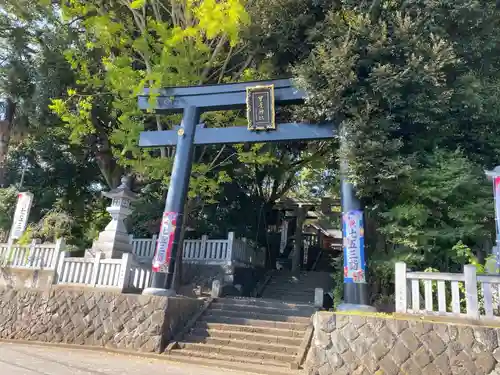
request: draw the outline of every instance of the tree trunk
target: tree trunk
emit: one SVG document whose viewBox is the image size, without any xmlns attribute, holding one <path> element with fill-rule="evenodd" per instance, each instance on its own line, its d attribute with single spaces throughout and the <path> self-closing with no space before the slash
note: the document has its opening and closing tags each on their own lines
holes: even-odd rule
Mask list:
<svg viewBox="0 0 500 375">
<path fill-rule="evenodd" d="M 97 164 L 109 188 L 113 189 L 119 186 L 124 173 L 124 169 L 117 162 L 114 156 L 107 129 L 103 125 L 99 117 L 95 107 L 92 112 L 92 122 L 97 132 L 90 137 L 91 148 L 95 156 Z"/>
<path fill-rule="evenodd" d="M 7 187 L 7 158 L 13 124 L 16 105 L 11 99 L 7 99 L 3 108 L 0 105 L 0 109 L 3 109 L 2 113 L 0 113 L 0 187 L 4 188 Z"/>
<path fill-rule="evenodd" d="M 306 209 L 303 207 L 298 207 L 296 212 L 297 212 L 296 226 L 295 239 L 295 244 L 294 255 L 292 261 L 292 271 L 295 273 L 300 273 L 302 261 L 302 256 L 303 238 L 303 224 L 305 219 L 306 213 Z"/>
<path fill-rule="evenodd" d="M 184 213 L 183 217 L 180 237 L 179 242 L 179 247 L 176 256 L 176 264 L 174 272 L 174 279 L 173 286 L 174 290 L 178 290 L 183 284 L 183 276 L 182 278 L 183 270 L 183 256 L 182 258 L 183 250 L 183 244 L 187 227 L 190 221 L 189 219 L 193 206 L 194 201 L 188 198 L 184 207 Z"/>
<path fill-rule="evenodd" d="M 113 189 L 119 186 L 121 182 L 121 178 L 124 173 L 123 168 L 116 163 L 116 161 L 112 155 L 110 150 L 106 151 L 100 151 L 96 153 L 96 161 L 99 168 L 109 188 Z"/>
</svg>

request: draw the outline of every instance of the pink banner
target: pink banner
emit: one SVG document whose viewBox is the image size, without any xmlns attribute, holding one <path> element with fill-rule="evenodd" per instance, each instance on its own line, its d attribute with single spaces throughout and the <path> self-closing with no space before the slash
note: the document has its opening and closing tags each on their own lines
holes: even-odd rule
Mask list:
<svg viewBox="0 0 500 375">
<path fill-rule="evenodd" d="M 168 271 L 168 267 L 172 253 L 172 249 L 175 233 L 177 221 L 178 213 L 174 212 L 164 212 L 161 225 L 155 256 L 153 260 L 152 268 L 153 272 L 160 272 L 165 273 Z"/>
</svg>

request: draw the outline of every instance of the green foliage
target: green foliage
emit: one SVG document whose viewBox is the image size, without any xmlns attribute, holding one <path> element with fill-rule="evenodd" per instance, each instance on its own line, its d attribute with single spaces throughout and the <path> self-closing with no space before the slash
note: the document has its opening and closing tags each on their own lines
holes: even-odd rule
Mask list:
<svg viewBox="0 0 500 375">
<path fill-rule="evenodd" d="M 492 235 L 491 221 L 486 220 L 491 214 L 491 189 L 484 181 L 483 172 L 467 159 L 461 151 L 449 152 L 437 149 L 420 160 L 420 167 L 409 173 L 407 184 L 401 185 L 399 196 L 392 202 L 392 206 L 380 214 L 380 232 L 390 239 L 392 243 L 412 252 L 407 260 L 411 266 L 418 265 L 425 267 L 435 265 L 444 270 L 450 270 L 453 264 L 457 266 L 461 265 L 472 255 L 463 251 L 462 247 L 454 245 L 463 241 L 474 244 Z"/>
<path fill-rule="evenodd" d="M 299 197 L 338 196 L 339 185 L 338 160 L 341 155 L 349 159 L 349 175 L 365 205 L 368 256 L 373 290 L 379 300 L 390 300 L 394 262 L 403 260 L 412 268 L 459 272 L 465 263 L 476 264 L 479 273 L 493 236 L 493 210 L 490 186 L 482 171 L 500 163 L 499 111 L 500 91 L 499 58 L 495 47 L 500 44 L 500 16 L 493 3 L 470 0 L 385 0 L 375 1 L 257 0 L 250 2 L 239 0 L 176 0 L 164 3 L 158 0 L 69 0 L 58 5 L 51 2 L 6 1 L 0 19 L 3 63 L 0 67 L 1 90 L 17 102 L 16 124 L 30 132 L 12 140 L 7 167 L 7 182 L 18 184 L 25 170 L 23 189 L 33 191 L 35 199 L 25 240 L 38 236 L 49 240 L 61 235 L 80 249 L 87 247 L 109 220 L 100 191 L 117 186 L 123 173 L 132 173 L 139 196 L 128 224 L 136 236 L 148 236 L 157 232 L 172 167 L 173 149 L 144 150 L 137 147 L 140 131 L 170 129 L 181 122 L 181 114 L 161 115 L 139 112 L 136 97 L 146 86 L 154 91 L 163 87 L 272 78 L 287 74 L 292 63 L 297 82 L 310 93 L 306 108 L 279 111 L 277 122 L 330 120 L 340 124 L 339 139 L 329 142 L 198 147 L 195 151 L 188 202 L 189 224 L 196 235 L 224 236 L 231 230 L 272 248 L 266 226 L 273 222 L 272 203 L 287 194 Z M 242 110 L 204 114 L 203 120 L 209 127 L 245 126 Z M 15 190 L 0 190 L 0 231 L 8 231 L 15 203 Z M 341 272 L 337 273 L 335 296 L 341 297 Z M 339 150 L 340 136 L 345 147 Z"/>
<path fill-rule="evenodd" d="M 309 91 L 308 116 L 317 120 L 329 120 L 339 123 L 345 147 L 338 152 L 349 160 L 349 178 L 355 185 L 366 206 L 369 226 L 375 228 L 368 237 L 369 266 L 376 292 L 390 292 L 394 261 L 404 260 L 414 269 L 434 268 L 444 271 L 461 271 L 462 265 L 475 257 L 480 265 L 493 233 L 493 215 L 491 189 L 482 170 L 498 163 L 499 139 L 493 130 L 500 119 L 497 108 L 499 81 L 498 56 L 490 47 L 500 41 L 499 24 L 500 16 L 493 3 L 478 3 L 470 0 L 450 1 L 383 1 L 348 1 L 333 5 L 324 22 L 317 26 L 317 35 L 321 36 L 310 57 L 296 67 L 297 83 Z"/>
<path fill-rule="evenodd" d="M 35 229 L 36 229 L 32 235 L 36 238 L 40 238 L 45 241 L 50 242 L 55 242 L 59 238 L 66 237 L 66 238 L 70 236 L 73 228 L 76 224 L 73 217 L 67 213 L 62 211 L 52 210 L 45 215 Z"/>
<path fill-rule="evenodd" d="M 30 132 L 13 142 L 9 153 L 8 176 L 9 183 L 19 183 L 24 172 L 23 188 L 36 194 L 25 241 L 35 236 L 48 238 L 64 228 L 67 241 L 81 249 L 88 247 L 110 218 L 104 209 L 107 203 L 99 194 L 106 186 L 115 187 L 123 173 L 135 174 L 135 190 L 141 193 L 129 223 L 135 235 L 148 236 L 157 231 L 171 172 L 173 149 L 141 150 L 136 146 L 140 130 L 167 129 L 180 123 L 181 115 L 157 116 L 153 113 L 143 114 L 137 110 L 136 96 L 146 86 L 154 89 L 166 86 L 271 78 L 274 72 L 284 72 L 291 61 L 306 54 L 312 43 L 297 43 L 312 25 L 324 15 L 316 1 L 298 2 L 294 0 L 264 2 L 226 1 L 174 1 L 167 5 L 155 0 L 138 1 L 118 0 L 109 2 L 73 0 L 59 4 L 47 1 L 29 2 L 9 1 L 4 3 L 6 25 L 18 27 L 18 39 L 6 34 L 1 35 L 11 57 L 20 58 L 29 71 L 22 84 L 18 81 L 11 83 L 12 90 L 25 90 L 20 115 Z M 205 147 L 196 150 L 189 195 L 192 211 L 190 225 L 200 233 L 206 232 L 222 236 L 233 229 L 250 238 L 258 238 L 264 244 L 268 241 L 265 228 L 273 201 L 294 188 L 299 178 L 297 173 L 302 166 L 317 162 L 316 145 L 306 148 L 300 144 L 282 146 L 256 146 L 249 149 L 243 146 Z M 241 111 L 207 113 L 202 120 L 212 127 L 247 125 Z M 249 216 L 241 217 L 242 210 Z M 279 45 L 287 47 L 276 51 Z"/>
<path fill-rule="evenodd" d="M 220 1 L 174 1 L 168 10 L 155 1 L 133 1 L 129 6 L 124 1 L 113 1 L 104 5 L 100 2 L 71 1 L 63 7 L 63 14 L 68 20 L 86 16 L 82 24 L 85 28 L 84 41 L 66 51 L 66 58 L 79 75 L 77 85 L 70 89 L 66 98 L 54 98 L 51 108 L 65 122 L 71 142 L 81 143 L 90 135 L 104 136 L 109 140 L 114 156 L 122 165 L 148 177 L 168 176 L 172 161 L 171 157 L 159 159 L 157 154 L 137 148 L 138 134 L 146 127 L 154 126 L 161 130 L 179 122 L 180 116 L 167 116 L 163 118 L 155 116 L 144 117 L 137 108 L 137 95 L 142 92 L 146 85 L 153 90 L 166 86 L 192 84 L 202 82 L 209 78 L 210 71 L 223 63 L 224 54 L 238 43 L 240 30 L 248 23 L 248 16 L 241 2 L 236 0 Z M 192 185 L 201 188 L 200 194 L 212 191 L 207 181 L 201 181 Z M 199 167 L 197 172 L 206 172 L 206 168 Z M 151 104 L 156 99 L 152 95 Z M 224 175 L 217 178 L 224 180 Z"/>
<path fill-rule="evenodd" d="M 0 234 L 1 238 L 5 240 L 7 238 L 10 228 L 12 224 L 12 220 L 14 213 L 15 207 L 17 200 L 17 192 L 15 188 L 11 187 L 11 188 L 0 189 Z"/>
</svg>

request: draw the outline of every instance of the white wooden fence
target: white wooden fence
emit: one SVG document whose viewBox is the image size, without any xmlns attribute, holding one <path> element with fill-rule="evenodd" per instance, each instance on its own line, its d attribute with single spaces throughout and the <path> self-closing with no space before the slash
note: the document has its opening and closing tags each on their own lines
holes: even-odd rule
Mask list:
<svg viewBox="0 0 500 375">
<path fill-rule="evenodd" d="M 55 275 L 54 284 L 75 285 L 90 287 L 101 287 L 127 289 L 131 288 L 142 289 L 148 286 L 151 275 L 151 267 L 138 262 L 133 254 L 124 254 L 121 259 L 104 259 L 103 254 L 98 252 L 94 258 L 69 257 L 69 253 L 64 251 L 65 247 L 65 239 L 58 239 L 55 244 L 39 244 L 34 241 L 29 245 L 7 244 L 0 244 L 0 267 L 8 267 L 14 269 L 27 269 L 53 271 Z"/>
<path fill-rule="evenodd" d="M 26 246 L 7 244 L 0 244 L 0 267 L 6 267 L 26 269 L 42 269 L 54 271 L 55 275 L 54 280 L 55 284 L 127 289 L 143 289 L 149 285 L 151 274 L 151 263 L 154 253 L 157 239 L 155 235 L 150 239 L 135 239 L 130 236 L 130 241 L 133 245 L 133 254 L 124 254 L 121 259 L 104 259 L 102 253 L 98 252 L 92 257 L 70 257 L 68 252 L 64 251 L 64 239 L 59 240 L 54 244 L 45 244 L 41 245 L 34 242 Z M 207 235 L 198 240 L 184 240 L 183 262 L 213 265 L 219 265 L 232 264 L 246 266 L 264 266 L 265 260 L 265 252 L 254 248 L 244 239 L 237 239 L 232 231 L 226 239 L 208 239 Z"/>
<path fill-rule="evenodd" d="M 183 246 L 183 262 L 188 263 L 194 263 L 212 265 L 219 265 L 231 263 L 247 266 L 264 266 L 265 262 L 265 252 L 251 246 L 244 238 L 240 239 L 235 238 L 234 232 L 229 232 L 227 239 L 210 239 L 206 236 L 202 236 L 200 240 L 185 240 Z M 150 239 L 141 239 L 130 237 L 130 242 L 133 246 L 133 252 L 141 262 L 151 262 L 154 256 L 157 239 L 156 234 Z"/>
<path fill-rule="evenodd" d="M 147 264 L 140 264 L 132 255 L 130 264 L 128 270 L 129 270 L 129 274 L 126 279 L 128 283 L 128 288 L 143 289 L 148 287 L 152 273 L 151 266 Z"/>
<path fill-rule="evenodd" d="M 408 272 L 406 264 L 402 262 L 397 262 L 395 272 L 395 284 L 396 312 L 401 313 L 436 315 L 463 317 L 471 319 L 500 319 L 500 275 L 484 274 L 477 275 L 475 265 L 465 265 L 463 274 L 428 272 Z M 423 295 L 420 287 L 423 286 Z"/>
<path fill-rule="evenodd" d="M 64 239 L 58 239 L 55 244 L 38 244 L 35 240 L 29 245 L 21 245 L 8 243 L 6 244 L 0 244 L 0 265 L 16 268 L 55 270 L 57 265 L 59 253 L 64 249 L 65 244 Z"/>
<path fill-rule="evenodd" d="M 145 238 L 134 238 L 133 235 L 129 235 L 129 242 L 133 247 L 133 252 L 139 260 L 144 261 L 149 261 L 153 259 L 155 253 L 157 241 L 157 235 L 153 235 L 151 239 Z"/>
<path fill-rule="evenodd" d="M 74 285 L 80 285 L 88 287 L 98 287 L 127 289 L 128 288 L 143 289 L 149 285 L 149 279 L 151 275 L 149 268 L 144 265 L 140 264 L 135 260 L 133 254 L 124 254 L 121 259 L 103 259 L 103 253 L 98 252 L 94 258 L 77 258 L 67 257 L 68 253 L 62 253 L 59 259 L 56 282 L 57 284 Z"/>
</svg>

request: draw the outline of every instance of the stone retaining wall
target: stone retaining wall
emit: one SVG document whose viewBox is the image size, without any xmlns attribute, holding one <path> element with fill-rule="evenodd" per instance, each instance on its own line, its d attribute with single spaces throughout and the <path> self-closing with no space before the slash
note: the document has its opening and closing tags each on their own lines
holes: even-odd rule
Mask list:
<svg viewBox="0 0 500 375">
<path fill-rule="evenodd" d="M 39 270 L 4 267 L 0 267 L 0 289 L 7 288 L 38 288 L 42 289 L 51 287 L 54 283 L 55 274 L 54 270 L 39 269 Z"/>
<path fill-rule="evenodd" d="M 26 289 L 22 290 L 8 289 L 0 289 L 0 339 L 15 339 L 54 343 L 84 345 L 147 352 L 161 352 L 167 342 L 202 305 L 202 300 L 186 298 L 172 298 L 136 295 L 74 289 L 53 288 L 46 290 Z"/>
<path fill-rule="evenodd" d="M 500 328 L 492 328 L 451 323 L 438 323 L 415 320 L 349 315 L 320 312 L 313 317 L 315 331 L 305 365 L 308 375 L 341 375 L 345 374 L 362 375 L 440 375 L 458 374 L 469 375 L 500 375 Z"/>
</svg>

